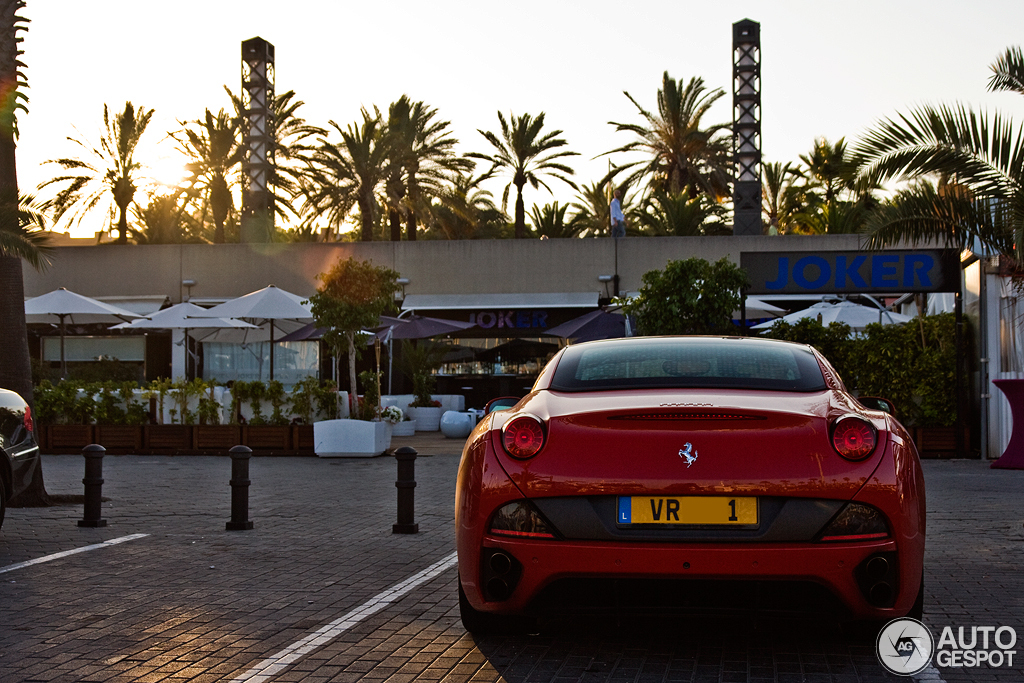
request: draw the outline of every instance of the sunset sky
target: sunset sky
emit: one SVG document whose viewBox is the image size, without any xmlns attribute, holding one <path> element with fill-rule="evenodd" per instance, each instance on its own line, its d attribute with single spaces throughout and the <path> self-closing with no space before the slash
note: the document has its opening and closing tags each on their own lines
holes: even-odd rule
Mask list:
<svg viewBox="0 0 1024 683">
<path fill-rule="evenodd" d="M 42 161 L 75 153 L 66 136 L 98 140 L 104 102 L 119 111 L 127 100 L 156 111 L 138 160 L 151 163 L 158 179 L 173 183 L 183 164 L 165 135 L 210 110 L 231 107 L 222 86 L 240 90 L 240 42 L 259 35 L 276 46 L 276 91 L 294 89 L 306 105 L 300 111 L 309 122 L 323 126 L 331 119 L 345 125 L 358 119 L 360 106 L 385 108 L 403 93 L 436 107 L 461 142 L 460 151 L 487 151 L 478 129 L 497 130 L 497 113 L 546 113 L 548 127 L 561 130 L 578 157 L 570 160 L 581 183 L 595 182 L 608 167 L 608 157 L 595 157 L 630 140 L 607 122 L 640 120 L 624 89 L 652 110 L 663 70 L 681 81 L 697 76 L 728 93 L 706 119 L 708 124 L 731 120 L 732 23 L 747 17 L 761 23 L 763 152 L 766 161 L 793 161 L 810 150 L 816 136 L 852 141 L 877 119 L 925 103 L 961 101 L 1024 121 L 1024 97 L 986 92 L 990 64 L 1008 46 L 1023 43 L 1024 4 L 1017 0 L 867 0 L 845 3 L 797 0 L 693 2 L 689 1 L 565 2 L 557 0 L 486 3 L 449 0 L 376 2 L 188 0 L 161 3 L 132 0 L 28 0 L 24 13 L 31 21 L 24 45 L 31 111 L 20 118 L 19 179 L 23 191 L 30 191 L 58 170 Z M 526 206 L 553 201 L 544 190 L 526 192 Z M 104 222 L 100 215 L 74 233 L 89 236 Z M 553 186 L 560 202 L 572 201 L 573 191 Z"/>
</svg>

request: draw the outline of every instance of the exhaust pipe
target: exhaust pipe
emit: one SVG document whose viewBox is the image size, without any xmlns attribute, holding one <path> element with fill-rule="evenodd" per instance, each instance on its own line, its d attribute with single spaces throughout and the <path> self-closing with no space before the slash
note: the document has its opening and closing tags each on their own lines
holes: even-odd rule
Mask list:
<svg viewBox="0 0 1024 683">
<path fill-rule="evenodd" d="M 510 553 L 501 549 L 484 549 L 483 555 L 481 559 L 481 581 L 485 600 L 495 602 L 501 602 L 509 599 L 513 594 L 522 576 L 523 568 L 520 562 Z"/>
<path fill-rule="evenodd" d="M 865 599 L 869 604 L 875 607 L 887 608 L 893 606 L 898 596 L 899 578 L 899 569 L 897 554 L 891 550 L 872 554 L 856 567 L 854 571 L 854 576 Z"/>
<path fill-rule="evenodd" d="M 497 577 L 493 577 L 487 583 L 487 590 L 490 596 L 496 601 L 502 601 L 507 599 L 511 595 L 511 590 L 505 580 Z"/>
<path fill-rule="evenodd" d="M 512 568 L 512 560 L 506 553 L 498 551 L 492 554 L 489 560 L 489 564 L 492 571 L 496 574 L 500 576 L 506 575 Z"/>
<path fill-rule="evenodd" d="M 865 572 L 868 578 L 874 581 L 879 581 L 885 577 L 889 570 L 889 561 L 884 557 L 879 555 L 871 558 L 865 566 Z"/>
<path fill-rule="evenodd" d="M 880 582 L 875 584 L 870 588 L 869 595 L 869 602 L 872 604 L 882 606 L 890 605 L 893 600 L 893 589 L 891 585 L 885 582 Z"/>
</svg>

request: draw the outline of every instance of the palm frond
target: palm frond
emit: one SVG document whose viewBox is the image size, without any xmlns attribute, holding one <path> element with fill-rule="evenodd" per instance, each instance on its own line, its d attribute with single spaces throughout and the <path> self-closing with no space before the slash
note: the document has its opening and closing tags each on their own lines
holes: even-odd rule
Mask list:
<svg viewBox="0 0 1024 683">
<path fill-rule="evenodd" d="M 993 73 L 987 86 L 990 91 L 1011 91 L 1024 95 L 1024 52 L 1018 45 L 1007 49 L 990 67 Z"/>
<path fill-rule="evenodd" d="M 45 219 L 42 208 L 36 201 L 35 197 L 23 194 L 19 198 L 18 206 L 0 206 L 0 255 L 21 257 L 37 270 L 42 271 L 52 263 L 53 248 L 49 242 L 49 236 L 45 231 Z"/>
</svg>

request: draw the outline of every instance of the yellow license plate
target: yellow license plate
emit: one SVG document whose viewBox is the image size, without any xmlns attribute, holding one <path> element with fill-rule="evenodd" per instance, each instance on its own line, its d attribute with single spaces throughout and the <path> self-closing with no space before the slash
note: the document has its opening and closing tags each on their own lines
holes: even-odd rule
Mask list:
<svg viewBox="0 0 1024 683">
<path fill-rule="evenodd" d="M 757 497 L 705 496 L 625 496 L 618 499 L 618 514 L 617 523 L 621 525 L 654 524 L 705 525 L 758 525 Z"/>
</svg>

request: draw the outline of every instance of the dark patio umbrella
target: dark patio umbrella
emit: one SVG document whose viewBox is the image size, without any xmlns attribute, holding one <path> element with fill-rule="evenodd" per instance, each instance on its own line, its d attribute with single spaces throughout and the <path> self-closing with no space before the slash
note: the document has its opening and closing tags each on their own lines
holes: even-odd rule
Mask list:
<svg viewBox="0 0 1024 683">
<path fill-rule="evenodd" d="M 314 323 L 309 323 L 278 339 L 277 342 L 305 341 L 310 340 L 319 340 L 327 330 L 327 328 L 319 327 Z"/>
<path fill-rule="evenodd" d="M 489 349 L 480 351 L 476 355 L 477 360 L 488 362 L 504 362 L 519 363 L 546 357 L 558 351 L 560 345 L 553 343 L 532 341 L 517 338 Z"/>
<path fill-rule="evenodd" d="M 605 339 L 618 338 L 627 336 L 626 327 L 626 318 L 619 310 L 611 311 L 604 309 L 597 309 L 547 330 L 544 334 L 573 340 L 578 342 Z"/>
<path fill-rule="evenodd" d="M 390 394 L 391 386 L 393 351 L 391 347 L 394 339 L 423 339 L 459 331 L 474 327 L 476 323 L 433 318 L 412 315 L 406 318 L 399 318 L 388 316 L 380 316 L 381 327 L 376 328 L 375 333 L 380 340 L 388 344 L 388 391 Z"/>
<path fill-rule="evenodd" d="M 386 316 L 381 316 L 381 324 L 376 333 L 382 340 L 395 339 L 423 339 L 464 330 L 475 326 L 475 323 L 418 316 L 413 315 L 406 318 L 398 318 Z"/>
</svg>

